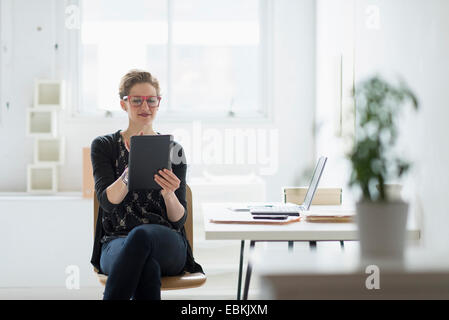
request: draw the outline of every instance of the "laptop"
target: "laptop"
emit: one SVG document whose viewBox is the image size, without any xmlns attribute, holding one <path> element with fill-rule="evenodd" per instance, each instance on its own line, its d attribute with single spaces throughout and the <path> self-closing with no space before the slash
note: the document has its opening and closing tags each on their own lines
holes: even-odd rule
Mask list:
<svg viewBox="0 0 449 320">
<path fill-rule="evenodd" d="M 251 214 L 256 215 L 278 215 L 299 216 L 301 212 L 308 211 L 310 207 L 321 177 L 326 163 L 327 161 L 327 157 L 320 157 L 316 166 L 304 200 L 301 205 L 293 205 L 289 204 L 281 205 L 276 205 L 258 206 L 250 207 Z"/>
</svg>

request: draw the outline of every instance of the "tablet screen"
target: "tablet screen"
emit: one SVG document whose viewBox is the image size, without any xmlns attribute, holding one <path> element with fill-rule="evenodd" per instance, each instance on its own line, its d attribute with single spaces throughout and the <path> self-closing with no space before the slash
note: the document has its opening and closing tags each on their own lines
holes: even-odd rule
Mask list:
<svg viewBox="0 0 449 320">
<path fill-rule="evenodd" d="M 170 152 L 173 145 L 173 135 L 144 135 L 142 136 L 133 136 L 130 140 L 130 149 L 128 169 L 129 171 L 129 177 L 128 190 L 141 190 L 162 189 L 154 179 L 154 175 L 160 170 L 165 168 L 171 170 Z"/>
</svg>

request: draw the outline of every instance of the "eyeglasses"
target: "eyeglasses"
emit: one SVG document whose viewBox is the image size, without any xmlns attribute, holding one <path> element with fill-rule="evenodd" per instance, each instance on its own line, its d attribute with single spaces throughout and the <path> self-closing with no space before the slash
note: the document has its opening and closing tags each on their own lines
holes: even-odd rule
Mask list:
<svg viewBox="0 0 449 320">
<path fill-rule="evenodd" d="M 160 96 L 125 96 L 124 95 L 123 100 L 128 100 L 133 107 L 140 107 L 143 103 L 145 101 L 147 102 L 148 106 L 153 108 L 155 107 L 159 107 L 160 102 L 161 98 Z"/>
</svg>

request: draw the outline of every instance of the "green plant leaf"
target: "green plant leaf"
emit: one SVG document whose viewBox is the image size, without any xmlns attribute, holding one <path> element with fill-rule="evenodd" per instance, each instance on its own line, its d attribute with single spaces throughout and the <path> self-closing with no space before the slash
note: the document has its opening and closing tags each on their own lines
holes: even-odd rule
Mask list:
<svg viewBox="0 0 449 320">
<path fill-rule="evenodd" d="M 347 156 L 351 163 L 352 169 L 349 181 L 351 187 L 360 187 L 364 200 L 377 201 L 386 201 L 385 188 L 385 181 L 394 180 L 404 175 L 412 165 L 407 161 L 398 157 L 390 157 L 398 136 L 397 119 L 400 111 L 404 104 L 410 102 L 416 111 L 419 105 L 418 100 L 403 80 L 398 86 L 392 85 L 377 75 L 362 82 L 355 87 L 354 93 L 357 109 L 357 128 L 353 149 Z"/>
</svg>

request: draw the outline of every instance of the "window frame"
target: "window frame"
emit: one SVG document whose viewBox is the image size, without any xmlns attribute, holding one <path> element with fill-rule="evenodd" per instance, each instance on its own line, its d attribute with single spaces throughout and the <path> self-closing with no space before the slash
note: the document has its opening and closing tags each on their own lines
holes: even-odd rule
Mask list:
<svg viewBox="0 0 449 320">
<path fill-rule="evenodd" d="M 232 117 L 225 111 L 221 110 L 208 113 L 197 114 L 188 111 L 184 112 L 171 109 L 170 104 L 172 93 L 170 89 L 172 85 L 172 44 L 173 0 L 167 0 L 168 37 L 167 46 L 168 61 L 167 66 L 167 88 L 163 97 L 164 111 L 160 110 L 158 116 L 159 118 L 169 122 L 189 122 L 193 121 L 224 122 L 272 122 L 273 90 L 274 86 L 273 73 L 273 0 L 258 0 L 260 11 L 259 17 L 260 27 L 260 58 L 259 67 L 262 75 L 259 79 L 259 98 L 260 103 L 256 112 L 251 111 L 246 114 L 236 114 Z M 69 111 L 69 118 L 75 120 L 88 120 L 109 119 L 113 121 L 126 118 L 126 114 L 120 111 L 112 112 L 97 110 L 91 113 L 84 112 L 80 107 L 81 81 L 81 34 L 80 29 L 70 29 L 64 27 L 64 41 L 67 54 L 65 58 L 66 67 L 62 68 L 68 81 L 67 104 Z M 68 6 L 77 6 L 81 13 L 81 0 L 65 0 L 63 5 L 64 17 L 68 14 L 65 11 Z"/>
</svg>

